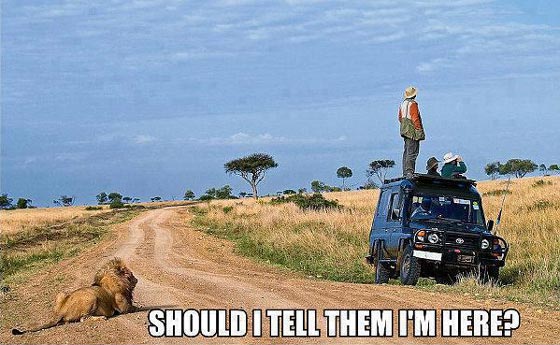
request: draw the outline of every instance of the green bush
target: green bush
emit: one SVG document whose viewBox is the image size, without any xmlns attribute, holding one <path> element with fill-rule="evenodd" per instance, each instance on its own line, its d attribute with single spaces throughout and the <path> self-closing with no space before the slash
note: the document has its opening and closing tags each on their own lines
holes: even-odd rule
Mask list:
<svg viewBox="0 0 560 345">
<path fill-rule="evenodd" d="M 529 211 L 539 211 L 554 207 L 556 207 L 555 203 L 552 202 L 547 200 L 538 200 L 534 202 L 533 203 L 533 204 L 527 206 L 526 209 Z"/>
<path fill-rule="evenodd" d="M 505 194 L 511 194 L 511 191 L 503 189 L 499 189 L 497 190 L 493 190 L 483 193 L 483 196 L 501 196 Z"/>
<path fill-rule="evenodd" d="M 119 199 L 114 199 L 110 204 L 109 206 L 111 209 L 124 208 L 124 206 L 123 202 Z"/>
<path fill-rule="evenodd" d="M 552 185 L 552 182 L 550 181 L 546 181 L 541 179 L 536 181 L 532 184 L 532 187 L 541 187 L 549 185 Z"/>
<path fill-rule="evenodd" d="M 222 211 L 225 213 L 223 214 L 227 214 L 230 213 L 233 209 L 233 207 L 231 206 L 226 206 L 222 208 Z"/>
<path fill-rule="evenodd" d="M 84 208 L 86 209 L 84 210 L 90 211 L 101 210 L 104 208 L 101 206 L 88 206 Z"/>
<path fill-rule="evenodd" d="M 282 196 L 278 197 L 271 200 L 270 204 L 279 204 L 291 202 L 295 203 L 300 209 L 305 210 L 311 210 L 316 211 L 330 209 L 339 209 L 343 207 L 335 200 L 330 200 L 326 199 L 319 193 L 315 193 L 314 195 L 308 196 L 300 194 L 287 196 L 288 197 Z"/>
</svg>

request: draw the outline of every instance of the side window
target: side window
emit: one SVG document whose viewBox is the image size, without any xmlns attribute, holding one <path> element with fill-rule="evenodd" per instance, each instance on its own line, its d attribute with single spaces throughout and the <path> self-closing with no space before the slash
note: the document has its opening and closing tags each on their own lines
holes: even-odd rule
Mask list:
<svg viewBox="0 0 560 345">
<path fill-rule="evenodd" d="M 385 217 L 387 214 L 388 197 L 390 193 L 388 190 L 384 190 L 386 191 L 382 191 L 382 193 L 380 197 L 380 201 L 378 205 L 377 214 L 378 217 Z"/>
<path fill-rule="evenodd" d="M 391 196 L 389 211 L 388 220 L 395 221 L 399 220 L 400 216 L 400 200 L 399 193 L 393 193 Z"/>
</svg>

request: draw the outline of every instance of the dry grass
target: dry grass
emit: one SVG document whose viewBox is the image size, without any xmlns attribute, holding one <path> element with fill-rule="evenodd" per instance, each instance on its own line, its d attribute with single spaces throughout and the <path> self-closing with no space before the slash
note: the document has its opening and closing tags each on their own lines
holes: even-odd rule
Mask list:
<svg viewBox="0 0 560 345">
<path fill-rule="evenodd" d="M 32 228 L 40 227 L 68 221 L 82 217 L 101 213 L 108 211 L 108 206 L 104 210 L 88 211 L 82 206 L 76 206 L 72 207 L 40 208 L 30 209 L 4 210 L 0 212 L 0 225 L 1 233 L 8 234 Z"/>
<path fill-rule="evenodd" d="M 0 210 L 0 234 L 9 234 L 34 228 L 43 227 L 70 221 L 106 212 L 111 211 L 108 205 L 103 205 L 101 210 L 86 210 L 86 206 L 59 207 L 7 210 Z M 134 204 L 137 208 L 139 206 L 147 208 L 157 208 L 186 205 L 194 203 L 191 201 L 165 201 L 161 202 L 150 202 Z"/>
<path fill-rule="evenodd" d="M 115 211 L 104 212 L 89 216 L 85 216 L 74 219 L 61 218 L 65 221 L 48 225 L 32 226 L 27 226 L 23 230 L 0 234 L 0 246 L 2 250 L 0 258 L 0 288 L 4 288 L 3 284 L 7 284 L 23 277 L 32 270 L 41 268 L 50 263 L 57 262 L 67 257 L 75 255 L 81 250 L 100 241 L 110 230 L 114 224 L 129 220 L 141 212 L 138 208 L 128 208 Z M 44 216 L 39 220 L 46 221 Z M 36 224 L 45 224 L 40 221 Z"/>
<path fill-rule="evenodd" d="M 319 212 L 302 212 L 293 204 L 270 205 L 267 201 L 239 200 L 215 201 L 199 206 L 195 224 L 208 232 L 236 241 L 238 250 L 243 254 L 303 272 L 309 275 L 330 279 L 359 282 L 371 282 L 373 277 L 371 270 L 363 263 L 368 247 L 368 236 L 378 195 L 378 191 L 355 191 L 325 194 L 328 199 L 337 199 L 345 209 Z M 496 231 L 512 245 L 506 266 L 500 273 L 504 286 L 494 288 L 486 286 L 473 289 L 467 278 L 454 287 L 439 286 L 424 280 L 419 288 L 433 288 L 444 290 L 467 292 L 488 297 L 499 297 L 542 304 L 558 309 L 560 304 L 560 177 L 545 177 L 546 183 L 536 183 L 540 178 L 530 178 L 512 181 L 510 188 L 511 194 L 507 195 L 502 222 Z M 490 193 L 482 199 L 487 219 L 496 219 L 503 196 L 493 191 L 505 189 L 505 180 L 480 182 L 478 188 L 481 193 Z"/>
</svg>

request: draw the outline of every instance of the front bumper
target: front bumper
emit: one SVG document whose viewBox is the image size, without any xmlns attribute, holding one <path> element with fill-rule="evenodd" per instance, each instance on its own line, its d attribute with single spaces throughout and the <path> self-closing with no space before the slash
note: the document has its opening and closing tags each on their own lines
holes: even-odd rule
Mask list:
<svg viewBox="0 0 560 345">
<path fill-rule="evenodd" d="M 505 240 L 496 236 L 491 237 L 486 236 L 452 232 L 439 232 L 441 240 L 441 242 L 436 244 L 428 243 L 425 241 L 418 241 L 417 236 L 415 238 L 413 256 L 441 265 L 456 267 L 471 267 L 480 265 L 500 267 L 504 266 L 509 247 Z M 491 246 L 485 250 L 481 249 L 480 244 L 483 238 L 490 239 Z M 455 241 L 460 236 L 463 240 L 463 245 L 457 245 Z M 452 244 L 449 239 L 453 239 Z"/>
</svg>

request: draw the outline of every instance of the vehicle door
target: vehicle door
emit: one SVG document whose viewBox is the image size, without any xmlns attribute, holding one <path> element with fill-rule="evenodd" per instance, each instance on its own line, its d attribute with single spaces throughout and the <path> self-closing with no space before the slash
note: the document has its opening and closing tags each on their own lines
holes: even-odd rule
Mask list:
<svg viewBox="0 0 560 345">
<path fill-rule="evenodd" d="M 382 189 L 377 209 L 375 214 L 373 227 L 371 236 L 376 239 L 383 240 L 386 247 L 390 238 L 388 231 L 386 227 L 387 223 L 386 219 L 387 219 L 389 199 L 391 193 L 391 189 Z"/>
<path fill-rule="evenodd" d="M 397 255 L 399 240 L 402 236 L 402 194 L 399 187 L 396 187 L 391 190 L 388 196 L 388 211 L 386 217 L 386 232 L 388 236 L 387 243 L 388 243 L 387 248 L 392 257 L 395 257 Z"/>
</svg>

